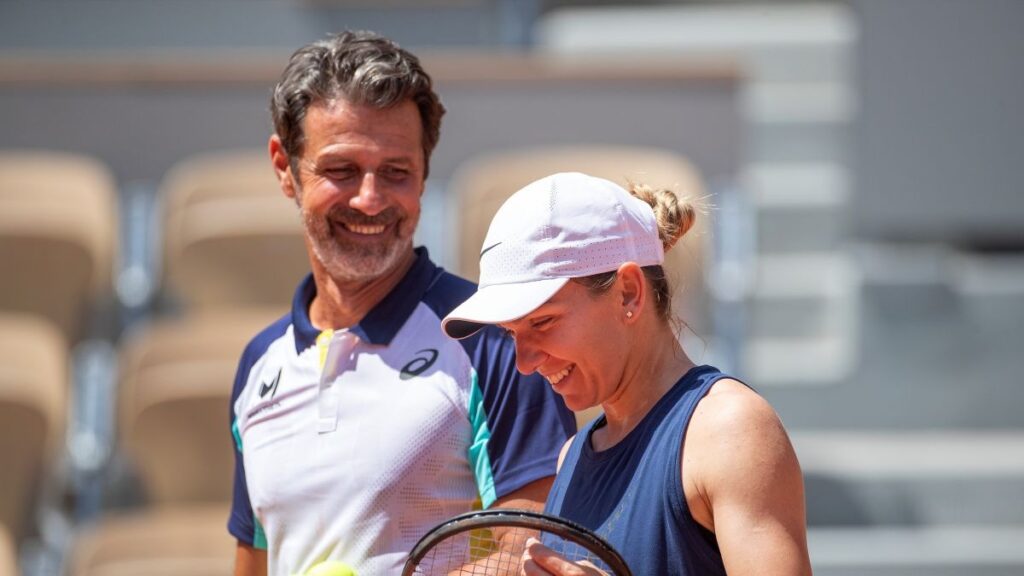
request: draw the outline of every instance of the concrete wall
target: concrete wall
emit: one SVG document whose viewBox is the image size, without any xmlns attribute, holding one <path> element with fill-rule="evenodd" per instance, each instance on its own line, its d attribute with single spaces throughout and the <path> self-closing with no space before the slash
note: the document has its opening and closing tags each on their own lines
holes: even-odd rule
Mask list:
<svg viewBox="0 0 1024 576">
<path fill-rule="evenodd" d="M 1024 3 L 1014 0 L 984 0 L 965 2 L 958 0 L 851 0 L 863 33 L 858 49 L 860 119 L 855 128 L 857 194 L 854 200 L 856 229 L 863 237 L 902 240 L 933 240 L 1024 249 L 1024 114 L 1020 113 L 1024 95 L 1024 33 Z"/>
</svg>

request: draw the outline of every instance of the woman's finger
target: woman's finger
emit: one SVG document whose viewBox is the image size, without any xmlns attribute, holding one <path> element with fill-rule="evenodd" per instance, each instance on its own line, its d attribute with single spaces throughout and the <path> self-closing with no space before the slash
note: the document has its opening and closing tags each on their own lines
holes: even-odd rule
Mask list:
<svg viewBox="0 0 1024 576">
<path fill-rule="evenodd" d="M 569 561 L 541 543 L 534 538 L 528 538 L 524 552 L 524 571 L 528 562 L 542 571 L 534 573 L 543 575 L 548 574 L 559 576 L 586 576 L 587 572 L 581 567 Z M 527 576 L 532 573 L 526 572 Z"/>
</svg>

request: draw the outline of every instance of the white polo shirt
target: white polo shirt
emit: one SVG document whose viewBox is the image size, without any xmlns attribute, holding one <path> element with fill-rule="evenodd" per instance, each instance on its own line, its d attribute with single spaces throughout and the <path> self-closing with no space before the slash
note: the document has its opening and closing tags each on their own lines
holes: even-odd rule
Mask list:
<svg viewBox="0 0 1024 576">
<path fill-rule="evenodd" d="M 475 286 L 436 267 L 421 247 L 415 264 L 397 287 L 355 327 L 319 332 L 309 321 L 308 308 L 317 290 L 310 275 L 298 288 L 291 313 L 258 334 L 245 350 L 236 376 L 231 407 L 232 430 L 236 443 L 235 491 L 229 530 L 240 542 L 268 550 L 269 575 L 299 574 L 325 559 L 346 562 L 361 576 L 398 573 L 409 550 L 427 530 L 451 516 L 492 502 L 532 481 L 554 474 L 559 449 L 575 429 L 573 416 L 543 378 L 521 375 L 515 370 L 514 345 L 499 329 L 490 328 L 467 340 L 449 340 L 440 329 L 441 318 L 473 292 Z"/>
</svg>

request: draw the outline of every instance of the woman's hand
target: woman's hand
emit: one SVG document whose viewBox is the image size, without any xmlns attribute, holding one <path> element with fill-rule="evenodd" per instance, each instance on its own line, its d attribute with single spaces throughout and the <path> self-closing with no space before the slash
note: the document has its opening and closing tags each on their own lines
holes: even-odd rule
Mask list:
<svg viewBox="0 0 1024 576">
<path fill-rule="evenodd" d="M 526 576 L 607 576 L 607 574 L 588 562 L 572 563 L 542 544 L 534 538 L 528 538 L 522 557 L 522 573 Z"/>
</svg>

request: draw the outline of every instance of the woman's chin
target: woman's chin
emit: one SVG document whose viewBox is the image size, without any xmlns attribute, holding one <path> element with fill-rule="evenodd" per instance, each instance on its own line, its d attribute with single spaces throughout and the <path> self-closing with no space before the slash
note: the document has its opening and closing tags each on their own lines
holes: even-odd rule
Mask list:
<svg viewBox="0 0 1024 576">
<path fill-rule="evenodd" d="M 563 400 L 568 408 L 574 412 L 578 412 L 586 410 L 593 407 L 594 405 L 577 397 L 563 395 Z"/>
</svg>

